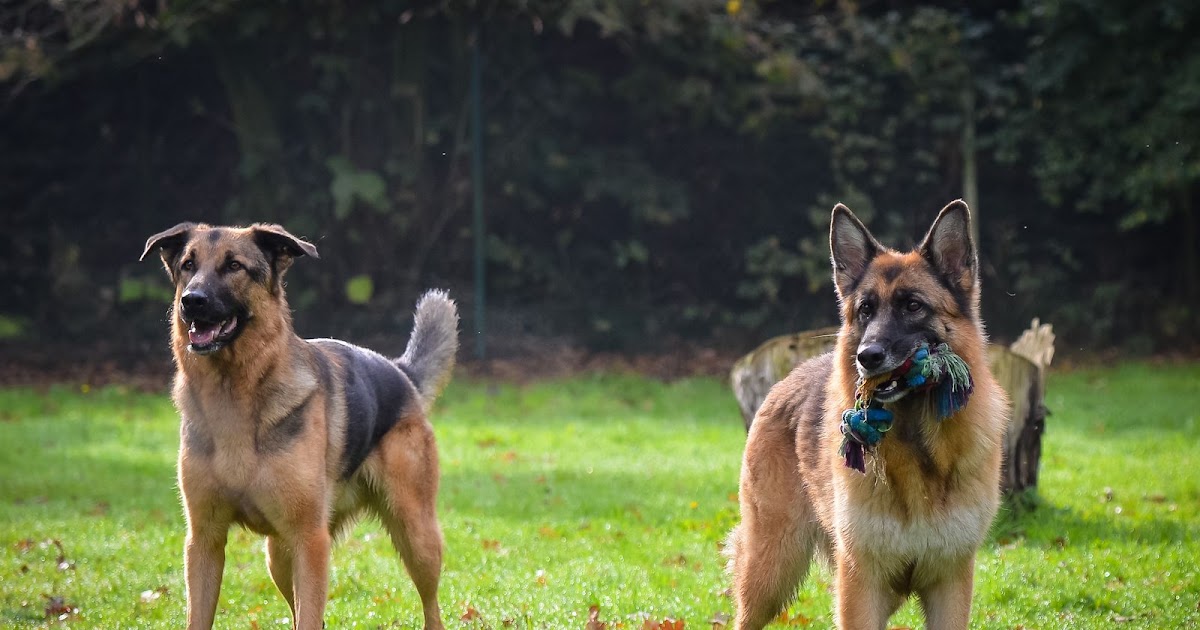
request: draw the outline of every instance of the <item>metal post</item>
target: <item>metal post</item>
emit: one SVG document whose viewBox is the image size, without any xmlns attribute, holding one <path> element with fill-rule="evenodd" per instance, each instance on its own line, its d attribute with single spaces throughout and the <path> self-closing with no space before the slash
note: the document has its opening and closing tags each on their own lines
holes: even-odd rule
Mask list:
<svg viewBox="0 0 1200 630">
<path fill-rule="evenodd" d="M 485 283 L 485 227 L 483 209 L 483 147 L 481 89 L 481 61 L 482 33 L 480 27 L 476 27 L 472 55 L 470 89 L 472 133 L 472 157 L 471 161 L 473 202 L 474 270 L 474 321 L 476 336 L 476 358 L 481 359 L 485 358 L 486 349 L 485 302 L 486 298 Z"/>
</svg>

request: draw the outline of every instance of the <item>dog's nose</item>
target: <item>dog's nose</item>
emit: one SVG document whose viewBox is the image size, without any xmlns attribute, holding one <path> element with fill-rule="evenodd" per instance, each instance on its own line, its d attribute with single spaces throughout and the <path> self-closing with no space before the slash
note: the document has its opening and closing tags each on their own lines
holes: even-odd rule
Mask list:
<svg viewBox="0 0 1200 630">
<path fill-rule="evenodd" d="M 203 291 L 197 290 L 188 290 L 180 297 L 180 302 L 184 310 L 193 310 L 202 308 L 208 304 L 208 297 Z"/>
<path fill-rule="evenodd" d="M 873 370 L 879 367 L 883 364 L 886 354 L 884 347 L 879 344 L 870 344 L 865 346 L 860 346 L 857 358 L 858 362 L 864 370 Z"/>
</svg>

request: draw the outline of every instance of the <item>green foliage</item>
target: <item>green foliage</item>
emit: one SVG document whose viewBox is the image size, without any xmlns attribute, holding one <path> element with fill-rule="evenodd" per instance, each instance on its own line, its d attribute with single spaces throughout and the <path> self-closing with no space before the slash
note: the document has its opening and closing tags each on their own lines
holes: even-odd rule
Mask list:
<svg viewBox="0 0 1200 630">
<path fill-rule="evenodd" d="M 374 291 L 374 285 L 370 275 L 362 274 L 348 279 L 345 286 L 345 293 L 347 298 L 351 303 L 361 305 L 368 303 L 370 301 Z"/>
<path fill-rule="evenodd" d="M 0 87 L 7 95 L 0 149 L 16 175 L 0 187 L 0 203 L 19 210 L 0 218 L 0 267 L 12 281 L 0 287 L 0 302 L 16 304 L 36 327 L 83 336 L 109 329 L 100 317 L 81 316 L 70 298 L 89 282 L 127 306 L 160 298 L 129 280 L 115 251 L 177 220 L 276 221 L 321 241 L 322 261 L 292 271 L 300 291 L 335 293 L 360 272 L 374 279 L 373 314 L 355 309 L 356 323 L 384 326 L 431 281 L 465 288 L 471 281 L 468 79 L 472 46 L 483 48 L 486 239 L 492 292 L 504 308 L 555 305 L 545 316 L 548 331 L 569 333 L 606 321 L 602 346 L 732 330 L 755 338 L 832 321 L 827 244 L 829 209 L 846 202 L 889 244 L 904 248 L 920 236 L 939 207 L 963 193 L 967 157 L 977 162 L 986 317 L 1003 337 L 1039 315 L 1082 344 L 1153 349 L 1195 341 L 1200 325 L 1200 226 L 1194 196 L 1199 183 L 1200 48 L 1193 37 L 1200 9 L 1183 1 L 1045 0 L 949 7 L 943 3 L 644 2 L 624 0 L 330 3 L 230 1 L 137 4 L 32 2 L 30 11 L 0 9 Z M 295 293 L 297 309 L 340 323 L 348 304 Z"/>
<path fill-rule="evenodd" d="M 590 605 L 600 604 L 603 619 L 640 627 L 644 616 L 685 618 L 689 627 L 706 627 L 715 613 L 732 613 L 719 543 L 737 519 L 737 475 L 745 436 L 729 387 L 718 379 L 688 379 L 666 384 L 635 375 L 583 375 L 525 386 L 455 380 L 433 413 L 443 471 L 438 510 L 448 546 L 439 599 L 449 626 L 470 606 L 495 628 L 510 619 L 514 628 L 580 627 Z M 1047 402 L 1050 408 L 1038 494 L 1032 509 L 1006 506 L 979 555 L 971 628 L 1181 628 L 1200 623 L 1196 528 L 1200 523 L 1200 477 L 1177 466 L 1200 459 L 1195 433 L 1200 426 L 1200 365 L 1135 364 L 1050 374 Z M 84 627 L 156 627 L 181 625 L 184 611 L 181 551 L 185 528 L 173 479 L 179 420 L 166 397 L 113 388 L 57 387 L 44 391 L 0 389 L 0 443 L 20 445 L 0 452 L 0 565 L 11 568 L 0 596 L 0 618 L 13 628 L 44 625 L 45 596 L 60 596 L 81 610 L 68 624 Z M 419 599 L 376 522 L 360 522 L 334 550 L 327 623 L 341 627 L 360 622 L 408 627 L 420 624 Z M 220 619 L 273 626 L 289 613 L 266 573 L 260 537 L 238 529 L 230 534 Z M 817 569 L 789 609 L 789 616 L 810 619 L 814 627 L 831 626 L 830 577 Z M 922 627 L 919 608 L 910 602 L 893 621 L 895 626 Z M 68 568 L 60 568 L 55 540 L 60 541 Z"/>
<path fill-rule="evenodd" d="M 11 316 L 4 314 L 0 314 L 0 340 L 19 339 L 25 334 L 29 327 L 29 323 L 24 318 Z"/>
<path fill-rule="evenodd" d="M 378 211 L 385 212 L 389 210 L 389 204 L 386 195 L 386 182 L 377 172 L 355 169 L 344 156 L 335 156 L 328 159 L 326 163 L 332 175 L 330 190 L 334 203 L 333 213 L 336 219 L 343 220 L 347 219 L 354 202 L 358 200 Z"/>
</svg>

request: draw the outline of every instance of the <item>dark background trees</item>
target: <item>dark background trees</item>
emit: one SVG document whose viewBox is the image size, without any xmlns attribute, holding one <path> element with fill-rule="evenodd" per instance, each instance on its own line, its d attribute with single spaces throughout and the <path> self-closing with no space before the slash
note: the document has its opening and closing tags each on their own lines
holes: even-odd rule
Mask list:
<svg viewBox="0 0 1200 630">
<path fill-rule="evenodd" d="M 738 346 L 772 334 L 833 322 L 826 242 L 829 210 L 836 200 L 852 206 L 887 243 L 910 246 L 945 202 L 965 194 L 978 211 L 987 316 L 993 335 L 1011 338 L 1035 315 L 1053 322 L 1068 349 L 1150 351 L 1196 346 L 1200 294 L 1196 197 L 1200 166 L 1200 7 L 1192 3 L 1083 0 L 957 3 L 632 0 L 327 1 L 15 0 L 0 6 L 0 336 L 24 342 L 109 340 L 160 345 L 168 289 L 156 265 L 135 263 L 143 237 L 182 220 L 225 222 L 276 221 L 318 243 L 324 258 L 295 268 L 289 292 L 302 333 L 350 336 L 401 332 L 416 294 L 427 285 L 449 286 L 471 313 L 469 73 L 473 46 L 482 46 L 489 314 L 497 353 L 516 338 L 563 337 L 592 348 L 664 350 L 685 339 Z"/>
</svg>

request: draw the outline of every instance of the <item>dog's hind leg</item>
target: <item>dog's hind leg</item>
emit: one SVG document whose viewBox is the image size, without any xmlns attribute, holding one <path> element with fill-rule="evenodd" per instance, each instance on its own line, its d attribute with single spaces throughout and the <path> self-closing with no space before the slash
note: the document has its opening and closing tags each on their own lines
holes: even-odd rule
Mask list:
<svg viewBox="0 0 1200 630">
<path fill-rule="evenodd" d="M 265 549 L 267 565 L 273 581 L 287 602 L 291 611 L 294 621 L 296 616 L 295 596 L 293 588 L 293 559 L 292 552 L 285 541 L 276 536 L 270 536 L 266 538 Z"/>
<path fill-rule="evenodd" d="M 425 630 L 443 630 L 437 595 L 442 564 L 443 540 L 436 513 L 436 497 L 438 485 L 438 464 L 432 429 L 423 419 L 410 418 L 395 428 L 382 439 L 377 450 L 379 466 L 372 466 L 372 477 L 380 495 L 374 505 L 421 598 Z"/>
<path fill-rule="evenodd" d="M 743 464 L 740 494 L 741 524 L 731 533 L 727 546 L 733 578 L 733 594 L 736 606 L 734 630 L 758 630 L 775 618 L 794 597 L 799 584 L 807 574 L 821 532 L 816 517 L 803 494 L 793 437 L 789 436 L 786 422 L 772 423 L 774 419 L 760 417 L 752 427 Z"/>
</svg>

